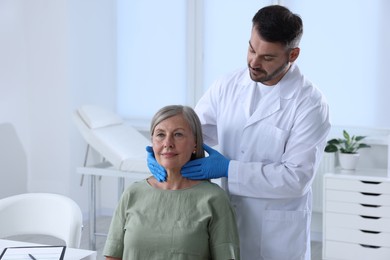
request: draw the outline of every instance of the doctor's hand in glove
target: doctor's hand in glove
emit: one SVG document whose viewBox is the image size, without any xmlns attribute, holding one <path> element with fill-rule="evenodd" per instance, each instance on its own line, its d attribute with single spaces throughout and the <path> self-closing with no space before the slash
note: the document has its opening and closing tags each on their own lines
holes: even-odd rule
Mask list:
<svg viewBox="0 0 390 260">
<path fill-rule="evenodd" d="M 228 177 L 228 169 L 230 160 L 225 157 L 217 151 L 205 144 L 203 144 L 203 148 L 209 155 L 208 157 L 192 160 L 186 163 L 183 167 L 181 171 L 183 177 L 194 180 L 209 179 L 213 179 L 223 177 Z"/>
<path fill-rule="evenodd" d="M 165 182 L 167 178 L 167 174 L 165 168 L 162 167 L 156 160 L 154 154 L 153 149 L 151 146 L 147 146 L 146 148 L 147 154 L 147 165 L 149 169 L 155 178 L 160 182 Z"/>
</svg>

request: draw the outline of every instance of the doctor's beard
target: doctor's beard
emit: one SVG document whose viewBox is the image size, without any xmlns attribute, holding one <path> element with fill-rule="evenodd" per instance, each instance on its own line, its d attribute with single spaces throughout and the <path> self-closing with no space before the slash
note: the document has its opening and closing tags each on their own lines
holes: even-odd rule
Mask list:
<svg viewBox="0 0 390 260">
<path fill-rule="evenodd" d="M 290 66 L 290 62 L 288 61 L 286 61 L 286 62 L 272 72 L 271 73 L 267 73 L 267 71 L 257 68 L 252 68 L 248 63 L 249 72 L 251 79 L 256 82 L 259 82 L 264 84 L 277 78 L 280 77 L 278 81 L 279 81 L 288 70 Z M 252 70 L 262 73 L 263 76 L 258 76 L 252 75 Z"/>
</svg>

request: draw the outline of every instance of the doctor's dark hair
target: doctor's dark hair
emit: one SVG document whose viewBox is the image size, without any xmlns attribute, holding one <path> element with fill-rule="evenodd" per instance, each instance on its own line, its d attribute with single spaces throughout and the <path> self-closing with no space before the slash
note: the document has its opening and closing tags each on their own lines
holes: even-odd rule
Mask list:
<svg viewBox="0 0 390 260">
<path fill-rule="evenodd" d="M 294 48 L 298 47 L 303 33 L 303 24 L 302 19 L 298 15 L 293 13 L 285 7 L 278 5 L 270 5 L 272 6 L 267 6 L 259 10 L 253 17 L 252 22 L 253 27 L 257 32 L 261 38 L 268 42 L 277 43 L 281 43 L 287 48 Z"/>
<path fill-rule="evenodd" d="M 155 128 L 158 124 L 164 120 L 177 115 L 182 115 L 189 125 L 191 130 L 194 135 L 196 144 L 196 153 L 191 155 L 191 160 L 205 157 L 205 153 L 203 147 L 203 137 L 201 125 L 200 121 L 195 111 L 191 107 L 179 105 L 170 105 L 164 107 L 157 111 L 157 112 L 152 119 L 151 123 L 150 132 L 152 138 Z"/>
</svg>

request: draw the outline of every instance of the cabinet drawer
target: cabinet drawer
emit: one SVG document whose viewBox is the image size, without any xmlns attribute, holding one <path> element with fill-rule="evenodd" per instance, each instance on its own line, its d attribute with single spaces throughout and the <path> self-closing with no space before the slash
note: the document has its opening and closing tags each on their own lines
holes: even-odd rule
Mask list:
<svg viewBox="0 0 390 260">
<path fill-rule="evenodd" d="M 390 248 L 383 247 L 377 248 L 371 248 L 362 246 L 358 244 L 330 241 L 324 241 L 324 246 L 323 255 L 324 259 L 340 259 L 363 260 L 371 259 L 380 260 L 390 260 Z"/>
<path fill-rule="evenodd" d="M 342 213 L 367 216 L 380 217 L 390 218 L 390 206 L 383 206 L 371 204 L 357 203 L 351 203 L 331 201 L 327 200 L 325 203 L 325 211 L 327 212 Z"/>
<path fill-rule="evenodd" d="M 378 217 L 372 218 L 368 216 L 353 215 L 325 212 L 324 215 L 325 220 L 324 221 L 324 229 L 335 227 L 348 228 L 360 230 L 366 230 L 384 232 L 390 232 L 390 218 L 382 218 Z"/>
<path fill-rule="evenodd" d="M 325 200 L 328 201 L 333 201 L 344 202 L 368 204 L 371 205 L 390 206 L 390 195 L 388 194 L 383 194 L 375 192 L 376 193 L 370 192 L 371 193 L 361 192 L 353 192 L 349 191 L 333 190 L 327 189 L 325 192 Z"/>
<path fill-rule="evenodd" d="M 370 180 L 370 181 L 355 179 L 332 178 L 325 178 L 325 182 L 324 184 L 327 189 L 331 189 L 348 191 L 369 192 L 373 193 L 390 194 L 390 182 L 386 181 L 376 181 Z"/>
<path fill-rule="evenodd" d="M 344 228 L 334 227 L 326 228 L 326 240 L 330 240 L 344 242 L 355 243 L 361 245 L 365 247 L 370 247 L 374 248 L 379 247 L 386 247 L 390 248 L 390 233 L 386 232 L 375 232 L 367 230 L 361 230 Z"/>
</svg>

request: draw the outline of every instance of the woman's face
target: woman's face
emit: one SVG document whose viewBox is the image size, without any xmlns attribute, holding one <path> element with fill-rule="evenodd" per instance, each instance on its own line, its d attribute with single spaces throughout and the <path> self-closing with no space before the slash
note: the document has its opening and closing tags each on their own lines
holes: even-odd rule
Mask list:
<svg viewBox="0 0 390 260">
<path fill-rule="evenodd" d="M 181 114 L 166 119 L 162 121 L 155 127 L 152 138 L 152 145 L 156 160 L 161 165 L 167 170 L 171 170 L 180 172 L 181 168 L 190 160 L 192 154 L 196 148 L 196 143 L 194 135 L 191 130 L 189 125 Z"/>
</svg>

